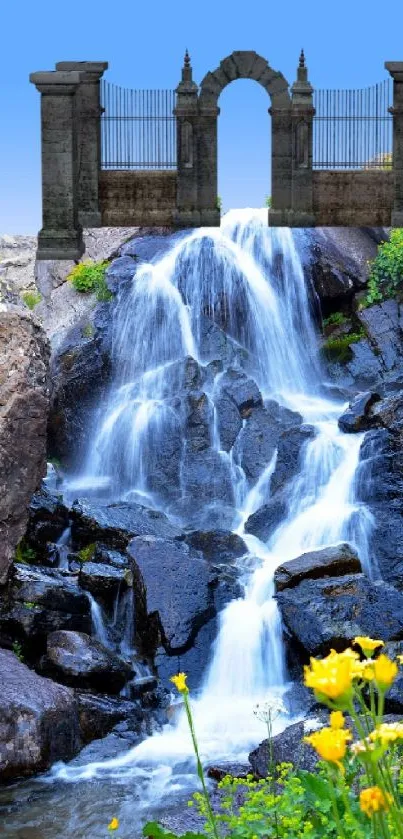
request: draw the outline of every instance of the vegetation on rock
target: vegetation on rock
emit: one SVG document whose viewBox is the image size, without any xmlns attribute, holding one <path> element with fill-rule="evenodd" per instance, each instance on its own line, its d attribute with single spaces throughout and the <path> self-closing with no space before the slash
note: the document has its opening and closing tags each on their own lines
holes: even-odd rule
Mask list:
<svg viewBox="0 0 403 839">
<path fill-rule="evenodd" d="M 96 549 L 96 543 L 92 543 L 87 546 L 81 549 L 78 553 L 79 561 L 82 563 L 92 560 Z"/>
<path fill-rule="evenodd" d="M 39 291 L 26 290 L 21 293 L 21 297 L 23 301 L 31 311 L 34 309 L 36 305 L 40 303 L 42 299 L 42 296 Z"/>
<path fill-rule="evenodd" d="M 402 293 L 403 289 L 403 228 L 391 229 L 390 237 L 390 241 L 383 242 L 378 245 L 378 253 L 375 259 L 369 263 L 370 267 L 367 296 L 364 302 L 363 307 L 382 302 L 386 298 Z"/>
<path fill-rule="evenodd" d="M 67 278 L 72 284 L 76 291 L 80 293 L 95 293 L 99 302 L 109 302 L 113 296 L 107 285 L 105 275 L 109 262 L 105 260 L 99 262 L 95 262 L 91 260 L 85 260 L 75 266 L 68 275 Z"/>
<path fill-rule="evenodd" d="M 365 337 L 365 332 L 362 330 L 358 332 L 353 332 L 336 337 L 329 337 L 325 342 L 321 350 L 331 359 L 341 362 L 347 361 L 351 357 L 350 346 Z"/>
</svg>

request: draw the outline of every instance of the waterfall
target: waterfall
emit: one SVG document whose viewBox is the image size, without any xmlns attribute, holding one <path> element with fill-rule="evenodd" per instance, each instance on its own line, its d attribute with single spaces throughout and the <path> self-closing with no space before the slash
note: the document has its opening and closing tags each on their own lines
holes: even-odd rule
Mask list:
<svg viewBox="0 0 403 839">
<path fill-rule="evenodd" d="M 123 291 L 117 307 L 114 327 L 113 354 L 116 373 L 108 404 L 99 411 L 81 486 L 108 485 L 110 499 L 146 497 L 150 505 L 173 512 L 186 527 L 188 511 L 181 494 L 186 483 L 186 447 L 182 412 L 176 396 L 183 379 L 183 362 L 190 357 L 206 372 L 210 443 L 215 469 L 222 468 L 233 491 L 224 502 L 233 509 L 232 529 L 242 536 L 248 548 L 243 578 L 244 596 L 229 603 L 221 614 L 219 630 L 200 694 L 192 697 L 195 724 L 203 760 L 244 759 L 266 732 L 253 713 L 254 705 L 285 691 L 287 683 L 280 616 L 274 596 L 274 571 L 279 564 L 309 550 L 348 541 L 358 548 L 367 574 L 372 575 L 368 546 L 373 523 L 366 507 L 356 500 L 355 485 L 362 435 L 344 435 L 336 423 L 345 405 L 325 398 L 325 380 L 320 363 L 309 294 L 292 232 L 285 228 L 267 228 L 266 211 L 241 210 L 226 214 L 219 229 L 200 229 L 175 241 L 170 251 L 155 263 L 140 265 L 129 291 Z M 288 512 L 266 544 L 245 532 L 246 519 L 268 500 L 278 452 L 274 452 L 254 483 L 247 478 L 236 449 L 224 450 L 218 429 L 217 408 L 223 369 L 210 370 L 217 348 L 205 336 L 205 318 L 220 328 L 214 339 L 230 336 L 232 352 L 239 352 L 235 363 L 256 381 L 264 400 L 275 400 L 284 408 L 298 412 L 315 433 L 304 445 L 298 473 L 287 490 Z M 184 712 L 177 721 L 122 755 L 82 767 L 57 767 L 57 777 L 74 781 L 87 778 L 132 776 L 138 779 L 145 803 L 195 784 L 192 748 Z M 169 487 L 154 479 L 164 442 L 181 439 L 180 472 Z M 277 720 L 277 731 L 286 725 L 284 717 Z"/>
</svg>

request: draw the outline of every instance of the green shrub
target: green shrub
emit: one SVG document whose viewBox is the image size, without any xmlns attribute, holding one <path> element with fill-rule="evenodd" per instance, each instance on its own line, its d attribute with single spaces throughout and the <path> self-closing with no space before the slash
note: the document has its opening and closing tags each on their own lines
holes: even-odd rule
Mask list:
<svg viewBox="0 0 403 839">
<path fill-rule="evenodd" d="M 21 643 L 19 641 L 15 640 L 12 644 L 12 650 L 19 660 L 20 660 L 23 664 L 25 659 L 23 654 L 22 647 Z"/>
<path fill-rule="evenodd" d="M 91 338 L 94 336 L 95 332 L 94 326 L 90 322 L 83 327 L 82 332 L 83 337 L 87 338 Z"/>
<path fill-rule="evenodd" d="M 22 564 L 35 564 L 37 557 L 36 551 L 32 548 L 26 544 L 25 539 L 22 539 L 17 546 L 15 556 L 15 562 Z"/>
<path fill-rule="evenodd" d="M 30 291 L 29 290 L 21 292 L 21 297 L 26 306 L 32 311 L 36 305 L 40 303 L 42 299 L 42 296 L 39 291 Z"/>
<path fill-rule="evenodd" d="M 84 563 L 92 560 L 96 549 L 96 543 L 92 543 L 87 546 L 83 548 L 78 552 L 78 556 L 81 563 Z"/>
<path fill-rule="evenodd" d="M 270 208 L 272 204 L 272 200 L 271 196 L 265 196 L 264 202 L 264 206 L 268 208 Z"/>
<path fill-rule="evenodd" d="M 107 285 L 105 276 L 106 268 L 110 265 L 108 261 L 95 262 L 90 260 L 86 260 L 76 265 L 68 275 L 67 278 L 72 284 L 76 291 L 80 293 L 88 293 L 95 292 L 98 302 L 109 302 L 113 297 Z"/>
<path fill-rule="evenodd" d="M 387 298 L 403 292 L 403 228 L 391 229 L 390 237 L 390 241 L 380 243 L 378 246 L 378 253 L 374 260 L 370 261 L 370 271 L 369 275 L 367 296 L 363 307 L 381 302 Z"/>
<path fill-rule="evenodd" d="M 351 333 L 334 338 L 330 337 L 323 343 L 322 351 L 328 358 L 342 362 L 348 361 L 351 357 L 351 353 L 350 346 L 365 337 L 365 331 L 362 330 L 356 333 Z"/>
<path fill-rule="evenodd" d="M 323 319 L 323 327 L 332 326 L 334 325 L 337 326 L 345 324 L 347 321 L 347 317 L 341 312 L 335 312 L 328 316 L 327 318 Z"/>
<path fill-rule="evenodd" d="M 215 204 L 215 208 L 220 211 L 222 210 L 222 200 L 221 196 L 217 196 Z"/>
</svg>

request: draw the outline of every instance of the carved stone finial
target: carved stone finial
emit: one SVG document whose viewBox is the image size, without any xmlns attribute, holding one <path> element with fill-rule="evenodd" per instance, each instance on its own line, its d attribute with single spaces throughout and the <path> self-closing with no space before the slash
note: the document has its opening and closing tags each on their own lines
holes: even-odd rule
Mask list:
<svg viewBox="0 0 403 839">
<path fill-rule="evenodd" d="M 188 51 L 188 49 L 186 48 L 184 60 L 184 66 L 186 67 L 190 67 L 190 57 Z"/>
<path fill-rule="evenodd" d="M 301 51 L 299 59 L 299 67 L 303 68 L 304 66 L 305 68 L 305 58 L 304 51 L 302 48 Z"/>
</svg>

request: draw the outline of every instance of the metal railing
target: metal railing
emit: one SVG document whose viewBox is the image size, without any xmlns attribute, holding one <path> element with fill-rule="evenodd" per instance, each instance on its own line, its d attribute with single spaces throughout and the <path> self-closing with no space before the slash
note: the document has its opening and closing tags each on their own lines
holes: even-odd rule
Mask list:
<svg viewBox="0 0 403 839">
<path fill-rule="evenodd" d="M 393 119 L 387 108 L 392 105 L 392 79 L 387 79 L 369 88 L 353 90 L 329 90 L 319 89 L 314 91 L 313 101 L 316 112 L 313 122 L 313 169 L 392 169 L 392 141 Z"/>
<path fill-rule="evenodd" d="M 104 110 L 101 117 L 101 169 L 174 169 L 177 165 L 176 134 L 176 120 L 172 113 L 176 103 L 176 95 L 174 90 L 149 90 L 125 89 L 102 79 L 101 86 L 101 105 Z"/>
</svg>

